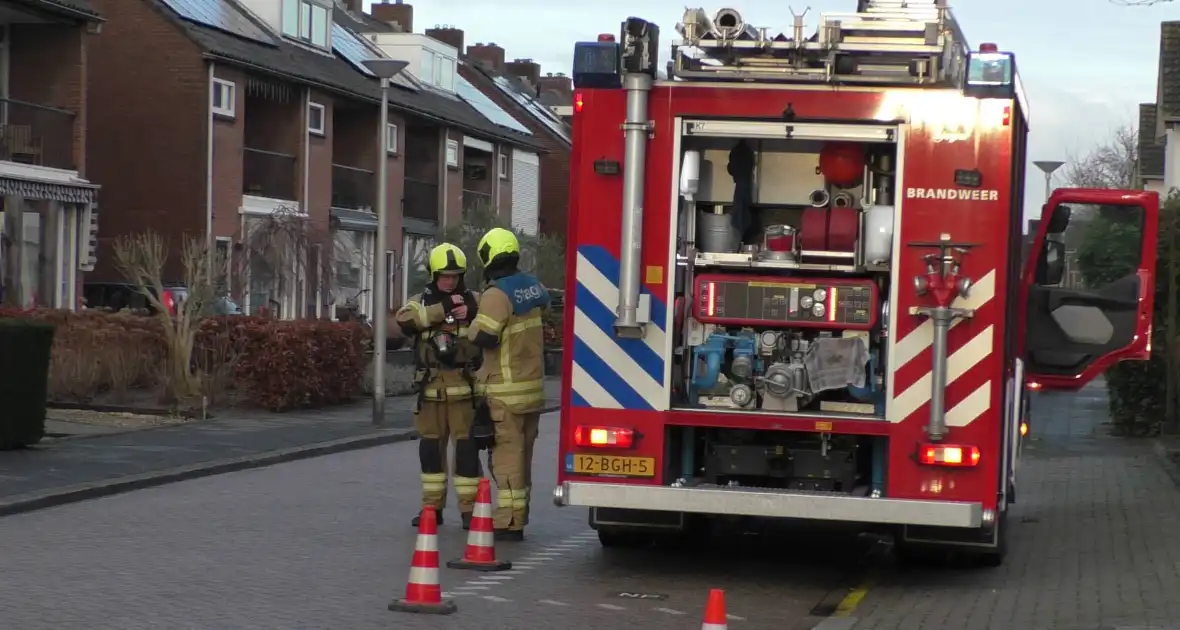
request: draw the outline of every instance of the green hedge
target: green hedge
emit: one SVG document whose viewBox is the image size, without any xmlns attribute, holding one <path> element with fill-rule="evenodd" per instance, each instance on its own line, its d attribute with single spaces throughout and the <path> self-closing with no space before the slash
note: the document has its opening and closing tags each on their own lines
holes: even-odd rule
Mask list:
<svg viewBox="0 0 1180 630">
<path fill-rule="evenodd" d="M 1174 352 L 1173 335 L 1167 329 L 1167 309 L 1169 280 L 1172 268 L 1168 261 L 1169 251 L 1168 237 L 1174 220 L 1180 217 L 1180 199 L 1172 196 L 1161 206 L 1152 335 L 1152 355 L 1150 361 L 1132 361 L 1120 363 L 1107 370 L 1106 375 L 1111 417 L 1117 432 L 1127 435 L 1148 435 L 1158 433 L 1165 418 L 1167 367 L 1166 352 Z M 1079 269 L 1087 287 L 1099 287 L 1123 276 L 1138 264 L 1141 228 L 1099 211 L 1082 232 L 1077 254 Z"/>
<path fill-rule="evenodd" d="M 49 371 L 55 326 L 45 322 L 21 319 L 0 319 L 0 411 L 0 449 L 18 448 L 38 443 L 44 435 Z"/>
</svg>

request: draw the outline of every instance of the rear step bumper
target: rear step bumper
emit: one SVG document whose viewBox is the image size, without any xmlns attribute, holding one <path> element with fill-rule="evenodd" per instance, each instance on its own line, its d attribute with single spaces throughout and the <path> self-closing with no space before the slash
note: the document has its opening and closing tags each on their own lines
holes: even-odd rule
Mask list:
<svg viewBox="0 0 1180 630">
<path fill-rule="evenodd" d="M 981 503 L 873 498 L 786 490 L 738 488 L 683 488 L 602 483 L 564 482 L 553 490 L 555 505 L 699 513 L 707 514 L 824 520 L 887 524 L 966 528 L 981 528 L 984 524 L 984 511 Z"/>
</svg>

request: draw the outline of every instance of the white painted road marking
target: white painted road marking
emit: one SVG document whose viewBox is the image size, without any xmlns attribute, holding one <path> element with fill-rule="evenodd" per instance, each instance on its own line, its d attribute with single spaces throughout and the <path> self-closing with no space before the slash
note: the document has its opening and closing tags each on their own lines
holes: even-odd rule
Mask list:
<svg viewBox="0 0 1180 630">
<path fill-rule="evenodd" d="M 620 611 L 625 610 L 625 608 L 617 605 L 600 603 L 597 606 L 604 609 Z"/>
<path fill-rule="evenodd" d="M 495 602 L 499 603 L 510 602 L 513 600 L 492 595 L 486 595 L 481 597 L 486 600 Z"/>
<path fill-rule="evenodd" d="M 538 603 L 556 606 L 568 606 L 568 604 L 561 602 L 547 599 L 543 599 L 538 601 Z"/>
<path fill-rule="evenodd" d="M 686 613 L 674 609 L 666 608 L 660 607 L 662 608 L 654 608 L 655 611 L 663 612 L 668 614 L 677 615 L 683 615 Z"/>
</svg>

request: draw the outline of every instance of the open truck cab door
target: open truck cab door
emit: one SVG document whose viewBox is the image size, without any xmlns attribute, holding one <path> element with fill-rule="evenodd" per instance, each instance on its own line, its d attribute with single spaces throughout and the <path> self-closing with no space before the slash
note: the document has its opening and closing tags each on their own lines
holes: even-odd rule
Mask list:
<svg viewBox="0 0 1180 630">
<path fill-rule="evenodd" d="M 1101 189 L 1057 189 L 1046 204 L 1024 268 L 1022 285 L 1023 353 L 1028 379 L 1044 389 L 1077 390 L 1119 361 L 1149 359 L 1156 268 L 1159 196 L 1156 192 Z M 1108 272 L 1092 287 L 1081 287 L 1067 278 L 1067 229 L 1072 242 L 1082 240 L 1089 220 L 1112 223 L 1107 261 L 1102 261 Z"/>
</svg>

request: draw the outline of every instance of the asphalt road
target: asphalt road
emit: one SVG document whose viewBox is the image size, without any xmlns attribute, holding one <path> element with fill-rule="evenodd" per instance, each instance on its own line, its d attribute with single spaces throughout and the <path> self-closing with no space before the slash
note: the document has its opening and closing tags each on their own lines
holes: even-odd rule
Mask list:
<svg viewBox="0 0 1180 630">
<path fill-rule="evenodd" d="M 673 628 L 699 628 L 708 588 L 724 588 L 735 628 L 810 628 L 819 620 L 807 617 L 815 606 L 834 605 L 847 591 L 856 569 L 857 538 L 833 534 L 853 545 L 824 546 L 790 531 L 769 533 L 774 554 L 752 539 L 713 539 L 709 550 L 604 551 L 587 525 L 585 510 L 555 507 L 548 498 L 555 479 L 556 414 L 548 414 L 537 446 L 537 497 L 525 543 L 499 545 L 498 556 L 516 562 L 511 572 L 489 575 L 442 569 L 443 586 L 460 610 L 450 617 L 417 616 L 386 611 L 388 601 L 403 592 L 416 533 L 409 523 L 418 506 L 416 443 L 411 442 L 191 481 L 0 519 L 0 626 L 32 630 L 126 630 L 167 628 L 171 630 L 430 628 L 434 629 Z M 439 536 L 443 560 L 461 557 L 466 538 L 452 503 Z M 655 599 L 619 597 L 625 592 Z"/>
<path fill-rule="evenodd" d="M 555 478 L 555 414 L 546 415 L 537 452 L 537 499 L 525 543 L 498 545 L 499 557 L 515 562 L 512 571 L 488 575 L 441 569 L 442 586 L 459 608 L 448 618 L 387 612 L 387 602 L 403 593 L 416 533 L 409 523 L 418 506 L 416 443 L 405 443 L 185 482 L 0 519 L 0 628 L 27 630 L 225 630 L 512 629 L 699 629 L 708 588 L 725 588 L 731 629 L 816 630 L 1111 629 L 1180 628 L 1180 538 L 1173 533 L 1180 516 L 1180 494 L 1144 442 L 1102 437 L 1101 418 L 1087 396 L 1076 396 L 1044 415 L 1020 472 L 1020 501 L 1014 509 L 1010 559 L 1001 569 L 903 568 L 893 565 L 879 543 L 832 526 L 786 527 L 753 535 L 718 535 L 685 549 L 603 550 L 586 524 L 584 510 L 554 507 L 548 497 Z M 466 540 L 452 503 L 439 536 L 442 560 L 460 557 Z M 842 605 L 849 616 L 824 617 Z"/>
</svg>

